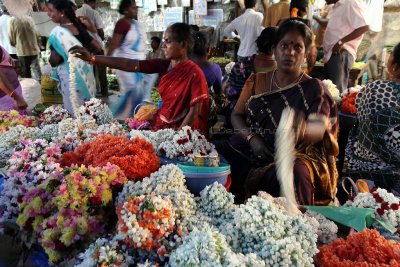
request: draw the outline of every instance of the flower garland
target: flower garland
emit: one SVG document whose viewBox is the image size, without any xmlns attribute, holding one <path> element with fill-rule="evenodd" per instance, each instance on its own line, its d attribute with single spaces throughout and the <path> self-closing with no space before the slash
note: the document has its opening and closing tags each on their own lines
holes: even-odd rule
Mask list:
<svg viewBox="0 0 400 267">
<path fill-rule="evenodd" d="M 35 236 L 38 236 L 39 242 L 49 257 L 50 263 L 56 263 L 71 256 L 76 249 L 80 248 L 101 234 L 103 234 L 108 223 L 112 221 L 106 211 L 108 206 L 113 203 L 113 199 L 112 190 L 122 186 L 128 179 L 117 165 L 108 164 L 103 167 L 84 166 L 76 167 L 64 170 L 65 176 L 61 183 L 52 193 L 51 201 L 43 202 L 47 199 L 42 199 L 42 203 L 46 203 L 46 207 L 50 212 L 43 216 L 43 220 L 40 227 L 36 228 Z M 25 226 L 30 220 L 31 211 L 35 209 L 34 203 L 25 202 L 23 211 L 18 219 L 21 226 Z M 40 194 L 41 197 L 46 195 Z"/>
<path fill-rule="evenodd" d="M 8 111 L 0 111 L 0 135 L 7 131 L 12 127 L 14 127 L 18 125 L 22 125 L 26 127 L 36 127 L 38 124 L 37 118 L 32 116 L 23 115 L 19 114 L 20 113 L 15 110 L 12 110 Z"/>
<path fill-rule="evenodd" d="M 342 98 L 340 108 L 341 111 L 348 114 L 353 114 L 353 115 L 357 113 L 355 100 L 362 87 L 358 85 L 355 87 L 353 87 L 346 90 L 342 93 Z"/>
<path fill-rule="evenodd" d="M 211 227 L 207 227 L 206 229 L 200 230 L 196 229 L 184 238 L 183 244 L 171 253 L 169 265 L 173 267 L 196 266 L 231 266 L 235 267 L 244 266 L 266 266 L 265 262 L 261 260 L 258 256 L 252 253 L 245 255 L 239 253 L 237 254 L 232 251 L 224 236 Z"/>
<path fill-rule="evenodd" d="M 69 118 L 70 116 L 67 110 L 62 107 L 64 106 L 58 105 L 52 105 L 44 110 L 44 111 L 41 115 L 41 117 L 43 121 L 44 124 L 56 124 L 60 122 L 65 119 Z"/>
<path fill-rule="evenodd" d="M 348 236 L 346 240 L 340 238 L 328 245 L 322 246 L 316 257 L 316 262 L 317 266 L 322 266 L 326 267 L 335 266 L 351 267 L 356 266 L 378 266 L 382 267 L 387 266 L 400 266 L 400 244 L 391 242 L 382 237 L 376 230 L 365 229 L 364 231 Z"/>
<path fill-rule="evenodd" d="M 85 121 L 95 120 L 98 125 L 112 123 L 114 119 L 112 113 L 110 109 L 105 102 L 101 100 L 96 98 L 91 98 L 90 100 L 86 101 L 83 105 L 79 107 L 78 114 L 79 119 Z"/>
<path fill-rule="evenodd" d="M 103 135 L 91 142 L 83 143 L 76 148 L 74 152 L 67 152 L 63 154 L 62 162 L 63 166 L 69 166 L 73 164 L 81 164 L 97 166 L 102 166 L 109 162 L 119 166 L 125 173 L 129 180 L 140 180 L 155 171 L 159 168 L 159 158 L 155 155 L 154 150 L 150 143 L 142 139 L 137 138 L 130 140 L 126 137 L 117 137 L 109 135 Z"/>
<path fill-rule="evenodd" d="M 326 79 L 322 81 L 324 85 L 328 88 L 329 92 L 330 92 L 333 99 L 336 103 L 340 103 L 341 101 L 340 91 L 338 90 L 336 85 L 330 80 L 328 79 Z"/>
<path fill-rule="evenodd" d="M 399 199 L 395 197 L 392 193 L 387 192 L 387 190 L 380 188 L 374 188 L 368 193 L 360 193 L 354 197 L 350 198 L 344 205 L 345 206 L 365 208 L 371 208 L 375 209 L 375 213 L 371 216 L 374 218 L 381 219 L 398 229 L 397 232 L 400 233 L 400 203 Z"/>
<path fill-rule="evenodd" d="M 117 203 L 124 203 L 129 197 L 133 197 L 143 195 L 157 194 L 157 195 L 170 198 L 175 208 L 176 217 L 180 220 L 180 224 L 185 232 L 194 225 L 200 222 L 196 216 L 197 207 L 194 197 L 187 188 L 185 184 L 185 178 L 181 170 L 175 165 L 169 164 L 163 166 L 149 176 L 138 182 L 131 181 L 126 184 L 117 199 Z"/>
<path fill-rule="evenodd" d="M 72 108 L 74 114 L 70 114 L 77 117 L 79 116 L 79 102 L 77 90 L 76 85 L 76 79 L 75 74 L 76 62 L 77 58 L 71 54 L 68 55 L 69 71 L 69 82 L 70 100 Z"/>
<path fill-rule="evenodd" d="M 118 217 L 117 234 L 116 239 L 125 243 L 143 257 L 144 255 L 153 262 L 161 263 L 165 263 L 166 259 L 170 252 L 180 241 L 180 237 L 182 233 L 180 226 L 176 224 L 175 212 L 171 200 L 168 198 L 155 195 L 147 195 L 132 198 L 128 198 L 126 202 L 118 205 L 117 210 Z M 140 263 L 140 258 L 136 259 Z"/>
<path fill-rule="evenodd" d="M 320 214 L 309 210 L 307 210 L 303 215 L 311 219 L 311 218 L 316 220 L 314 229 L 317 229 L 318 241 L 324 244 L 327 244 L 332 242 L 337 239 L 337 235 L 338 229 L 337 225 L 332 221 L 328 220 L 327 218 Z"/>
</svg>

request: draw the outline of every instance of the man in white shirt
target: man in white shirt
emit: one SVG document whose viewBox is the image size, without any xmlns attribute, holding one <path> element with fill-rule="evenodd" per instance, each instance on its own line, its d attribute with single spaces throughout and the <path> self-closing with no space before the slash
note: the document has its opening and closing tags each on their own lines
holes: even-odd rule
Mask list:
<svg viewBox="0 0 400 267">
<path fill-rule="evenodd" d="M 94 25 L 97 30 L 97 34 L 91 34 L 93 38 L 97 40 L 98 42 L 102 44 L 102 40 L 104 40 L 104 25 L 99 12 L 95 10 L 96 6 L 96 0 L 85 0 L 81 8 L 80 8 L 75 11 L 77 17 L 85 17 Z M 108 96 L 108 83 L 106 73 L 106 67 L 99 65 L 95 66 L 95 72 L 97 87 L 98 89 L 100 86 L 101 95 L 105 97 Z M 102 52 L 97 55 L 104 55 L 104 52 Z"/>
<path fill-rule="evenodd" d="M 323 43 L 325 67 L 327 71 L 328 77 L 338 88 L 341 91 L 345 90 L 348 86 L 349 73 L 356 58 L 357 50 L 363 38 L 363 34 L 369 30 L 369 27 L 366 19 L 366 15 L 364 3 L 360 0 L 326 0 L 326 4 L 334 4 L 330 14 L 330 18 L 329 21 L 317 18 L 317 21 L 321 24 L 327 23 L 327 26 Z"/>
<path fill-rule="evenodd" d="M 8 12 L 8 11 L 4 5 L 1 5 L 0 7 L 3 12 L 0 17 L 0 44 L 12 57 L 16 58 L 16 48 L 12 46 L 11 47 L 9 36 L 9 24 L 11 17 Z"/>
<path fill-rule="evenodd" d="M 263 18 L 263 14 L 255 11 L 256 9 L 256 0 L 245 0 L 245 6 L 246 10 L 243 14 L 232 21 L 224 30 L 224 35 L 229 37 L 236 38 L 240 38 L 240 44 L 238 52 L 238 59 L 252 57 L 257 53 L 256 40 L 264 28 L 262 25 Z M 235 30 L 238 34 L 238 35 L 234 33 Z"/>
</svg>

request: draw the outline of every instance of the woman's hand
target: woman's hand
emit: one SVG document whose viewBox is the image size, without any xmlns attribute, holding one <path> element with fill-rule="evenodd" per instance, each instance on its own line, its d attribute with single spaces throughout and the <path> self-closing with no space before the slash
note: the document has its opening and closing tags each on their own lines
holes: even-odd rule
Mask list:
<svg viewBox="0 0 400 267">
<path fill-rule="evenodd" d="M 255 135 L 250 139 L 249 143 L 253 152 L 253 153 L 257 158 L 258 160 L 268 162 L 273 162 L 274 158 L 273 154 L 272 153 L 265 145 L 264 140 L 259 136 Z"/>
<path fill-rule="evenodd" d="M 24 97 L 22 97 L 16 93 L 14 95 L 13 101 L 14 99 L 15 105 L 16 105 L 18 109 L 23 110 L 27 108 L 28 106 L 28 105 L 23 98 Z"/>
<path fill-rule="evenodd" d="M 85 16 L 78 16 L 78 18 L 82 24 L 86 27 L 87 30 L 93 33 L 97 33 L 97 29 L 96 28 L 90 20 Z"/>
<path fill-rule="evenodd" d="M 69 53 L 73 54 L 74 56 L 86 61 L 90 61 L 92 56 L 92 55 L 86 48 L 79 46 L 72 46 L 74 47 L 70 48 Z"/>
</svg>

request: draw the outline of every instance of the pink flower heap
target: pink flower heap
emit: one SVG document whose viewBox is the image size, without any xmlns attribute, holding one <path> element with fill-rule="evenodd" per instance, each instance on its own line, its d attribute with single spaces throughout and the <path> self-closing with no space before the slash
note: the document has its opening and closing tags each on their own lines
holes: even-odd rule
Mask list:
<svg viewBox="0 0 400 267">
<path fill-rule="evenodd" d="M 62 172 L 62 169 L 57 162 L 61 157 L 61 151 L 60 147 L 53 143 L 49 143 L 45 140 L 37 139 L 36 141 L 26 140 L 22 141 L 16 148 L 10 159 L 8 160 L 9 168 L 6 179 L 4 183 L 4 189 L 0 197 L 0 202 L 4 211 L 0 215 L 0 223 L 7 221 L 15 221 L 19 213 L 19 207 L 24 195 L 33 188 L 42 183 L 50 177 L 58 174 Z"/>
</svg>

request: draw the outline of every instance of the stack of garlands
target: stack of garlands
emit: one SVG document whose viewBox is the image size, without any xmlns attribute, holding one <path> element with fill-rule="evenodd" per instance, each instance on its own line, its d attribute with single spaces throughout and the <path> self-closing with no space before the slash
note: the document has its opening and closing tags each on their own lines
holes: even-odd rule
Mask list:
<svg viewBox="0 0 400 267">
<path fill-rule="evenodd" d="M 159 159 L 156 155 L 152 145 L 148 142 L 140 138 L 135 138 L 131 140 L 124 136 L 118 137 L 107 135 L 103 135 L 91 142 L 81 144 L 76 148 L 74 152 L 67 152 L 63 154 L 62 165 L 67 166 L 74 164 L 79 164 L 98 166 L 103 166 L 109 162 L 118 166 L 124 171 L 129 180 L 140 180 L 148 176 L 159 168 Z"/>
<path fill-rule="evenodd" d="M 19 114 L 16 110 L 12 110 L 10 111 L 3 111 L 5 112 L 0 111 L 0 134 L 1 134 L 7 131 L 12 127 L 19 125 L 22 125 L 26 127 L 34 127 L 38 125 L 37 119 L 35 117 L 31 116 L 23 115 Z"/>
</svg>

